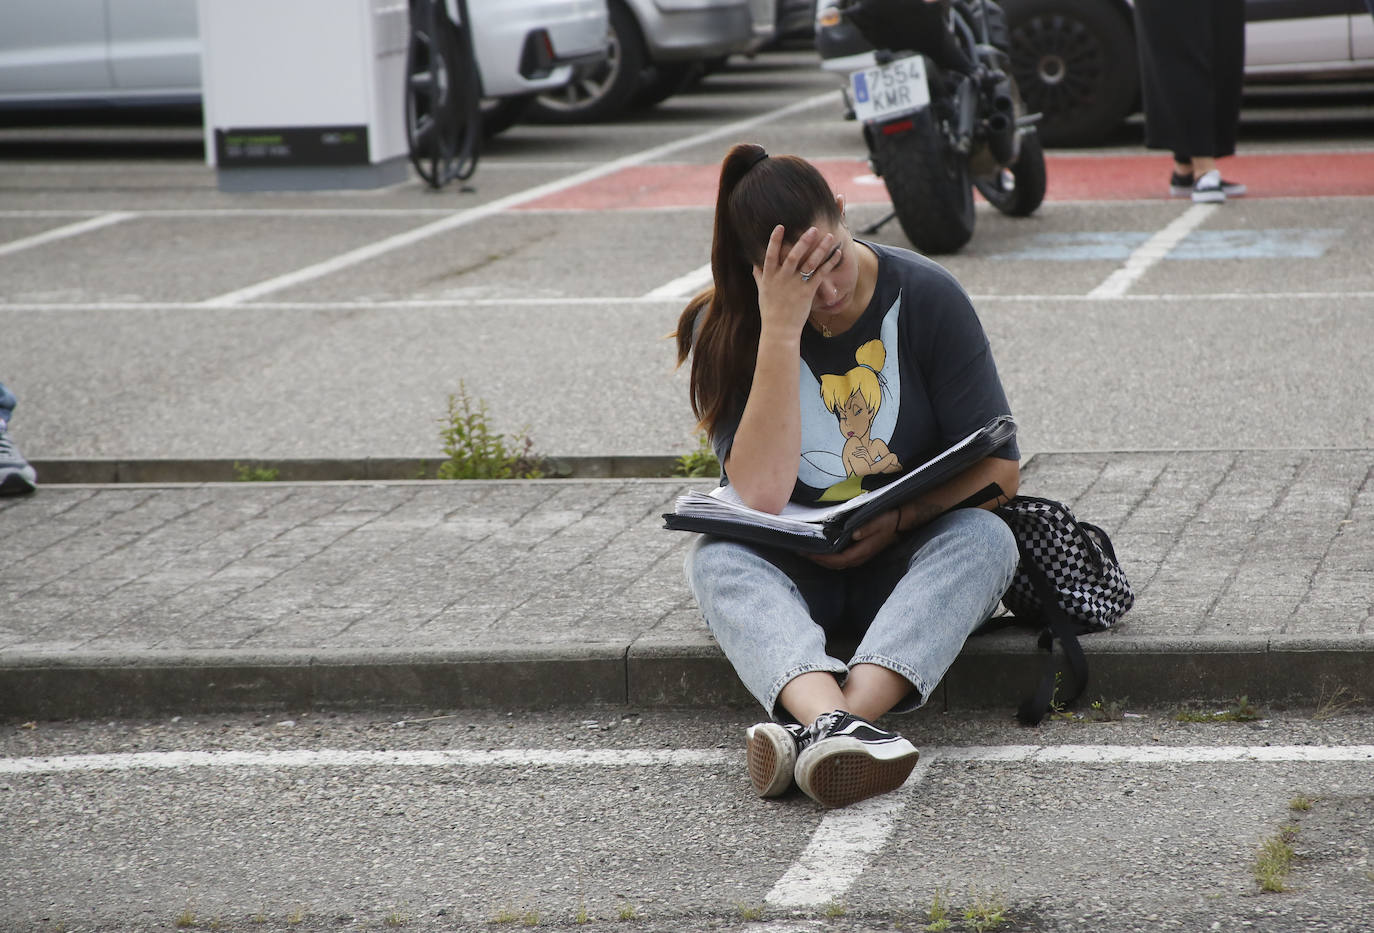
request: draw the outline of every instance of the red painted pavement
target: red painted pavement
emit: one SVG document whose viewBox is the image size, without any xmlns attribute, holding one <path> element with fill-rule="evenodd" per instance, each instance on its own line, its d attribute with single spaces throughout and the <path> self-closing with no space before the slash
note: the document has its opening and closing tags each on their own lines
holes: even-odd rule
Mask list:
<svg viewBox="0 0 1374 933">
<path fill-rule="evenodd" d="M 613 210 L 711 206 L 714 201 L 719 165 L 652 164 L 627 168 L 606 177 L 521 205 L 520 210 Z M 1320 196 L 1374 196 L 1374 152 L 1317 153 L 1240 155 L 1221 161 L 1224 177 L 1247 184 L 1249 198 Z M 1166 199 L 1171 160 L 1166 154 L 1115 156 L 1061 156 L 1047 155 L 1047 200 L 1082 200 L 1093 201 Z M 822 160 L 815 162 L 837 192 L 843 192 L 851 203 L 886 203 L 889 199 L 881 180 L 872 176 L 863 160 Z"/>
</svg>

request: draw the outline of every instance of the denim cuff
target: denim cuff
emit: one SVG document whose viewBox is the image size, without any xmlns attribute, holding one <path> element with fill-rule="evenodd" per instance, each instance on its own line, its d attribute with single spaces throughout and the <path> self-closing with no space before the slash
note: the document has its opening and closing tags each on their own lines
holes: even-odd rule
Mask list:
<svg viewBox="0 0 1374 933">
<path fill-rule="evenodd" d="M 874 655 L 854 656 L 849 663 L 851 667 L 861 664 L 871 664 L 891 670 L 911 683 L 913 688 L 906 696 L 891 708 L 889 712 L 899 714 L 912 712 L 924 706 L 930 696 L 931 688 L 920 674 L 905 664 L 886 657 Z"/>
</svg>

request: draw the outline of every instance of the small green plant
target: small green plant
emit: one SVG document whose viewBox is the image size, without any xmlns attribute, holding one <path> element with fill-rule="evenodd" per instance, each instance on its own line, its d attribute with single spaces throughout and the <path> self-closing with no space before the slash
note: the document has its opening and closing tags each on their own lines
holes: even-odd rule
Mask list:
<svg viewBox="0 0 1374 933">
<path fill-rule="evenodd" d="M 533 443 L 525 433 L 509 442 L 506 436 L 495 432 L 490 425 L 486 403 L 480 399 L 475 401 L 468 395 L 465 385 L 461 383 L 459 392 L 448 397 L 447 417 L 440 420 L 443 450 L 448 459 L 439 465 L 436 475 L 438 479 L 534 479 L 544 475 L 542 467 L 543 458 L 533 453 Z"/>
<path fill-rule="evenodd" d="M 1291 845 L 1293 836 L 1280 830 L 1280 833 L 1262 840 L 1253 869 L 1254 876 L 1263 892 L 1281 893 L 1288 890 L 1287 879 L 1295 857 L 1295 852 Z"/>
<path fill-rule="evenodd" d="M 175 921 L 176 928 L 187 928 L 195 926 L 196 922 L 196 918 L 194 913 L 188 905 L 176 916 Z"/>
<path fill-rule="evenodd" d="M 823 913 L 828 919 L 838 919 L 844 917 L 847 912 L 846 905 L 842 902 L 837 900 L 833 900 L 825 906 Z"/>
<path fill-rule="evenodd" d="M 944 889 L 937 889 L 934 894 L 932 902 L 927 912 L 928 923 L 925 928 L 930 933 L 944 933 L 950 926 L 948 895 Z"/>
<path fill-rule="evenodd" d="M 984 933 L 998 929 L 1009 920 L 1005 903 L 998 894 L 974 892 L 972 903 L 963 910 L 964 919 L 976 933 Z"/>
<path fill-rule="evenodd" d="M 583 902 L 578 908 L 574 915 L 574 923 L 579 926 L 589 923 L 591 919 L 587 906 Z"/>
<path fill-rule="evenodd" d="M 1262 719 L 1263 715 L 1259 709 L 1249 702 L 1248 697 L 1241 696 L 1237 701 L 1235 705 L 1226 710 L 1207 712 L 1192 710 L 1181 710 L 1175 714 L 1174 719 L 1180 722 L 1205 723 L 1232 722 L 1250 722 Z"/>
<path fill-rule="evenodd" d="M 1311 810 L 1316 800 L 1308 795 L 1299 794 L 1291 799 L 1288 806 L 1291 810 L 1303 812 Z"/>
<path fill-rule="evenodd" d="M 621 906 L 618 912 L 618 919 L 622 921 L 628 921 L 638 919 L 638 914 L 634 906 L 628 903 Z"/>
<path fill-rule="evenodd" d="M 692 477 L 717 477 L 720 473 L 720 464 L 705 432 L 698 434 L 697 448 L 679 457 L 673 472 L 673 476 Z"/>
<path fill-rule="evenodd" d="M 383 924 L 389 928 L 399 928 L 409 922 L 409 916 L 401 911 L 393 910 L 387 914 L 383 920 Z"/>
<path fill-rule="evenodd" d="M 293 926 L 301 924 L 308 917 L 308 910 L 303 906 L 298 906 L 288 913 L 286 917 L 287 924 Z"/>
<path fill-rule="evenodd" d="M 263 467 L 256 467 L 249 464 L 244 464 L 236 461 L 233 465 L 236 482 L 273 482 L 279 480 L 279 469 Z"/>
<path fill-rule="evenodd" d="M 761 905 L 750 905 L 739 902 L 736 906 L 740 918 L 747 921 L 759 921 L 763 919 L 764 913 L 764 907 Z"/>
<path fill-rule="evenodd" d="M 1318 698 L 1318 707 L 1314 712 L 1312 718 L 1318 721 L 1324 721 L 1334 718 L 1352 707 L 1359 706 L 1362 702 L 1361 697 L 1349 690 L 1344 686 L 1338 686 L 1328 693 L 1328 686 L 1324 683 Z"/>
<path fill-rule="evenodd" d="M 251 917 L 249 922 L 255 925 L 262 925 L 268 923 L 268 916 L 265 908 L 261 908 Z"/>
</svg>

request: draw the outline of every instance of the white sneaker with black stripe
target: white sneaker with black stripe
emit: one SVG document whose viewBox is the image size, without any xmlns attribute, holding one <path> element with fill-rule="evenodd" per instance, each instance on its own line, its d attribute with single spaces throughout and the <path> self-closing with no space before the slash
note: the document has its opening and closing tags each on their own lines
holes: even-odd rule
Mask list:
<svg viewBox="0 0 1374 933">
<path fill-rule="evenodd" d="M 801 744 L 808 734 L 808 730 L 799 724 L 780 724 L 776 722 L 763 722 L 750 727 L 747 731 L 747 761 L 750 780 L 759 797 L 773 797 L 781 795 L 792 788 L 794 781 L 794 769 Z"/>
<path fill-rule="evenodd" d="M 841 710 L 819 716 L 809 729 L 795 766 L 795 780 L 803 792 L 822 806 L 830 808 L 842 807 L 873 796 L 895 790 L 903 784 L 916 765 L 920 754 L 912 743 L 896 733 L 882 729 L 862 718 Z"/>
</svg>

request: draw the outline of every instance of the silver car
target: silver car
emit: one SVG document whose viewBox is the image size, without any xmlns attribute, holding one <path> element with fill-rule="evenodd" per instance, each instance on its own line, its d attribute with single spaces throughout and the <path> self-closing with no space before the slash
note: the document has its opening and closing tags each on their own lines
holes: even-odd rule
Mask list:
<svg viewBox="0 0 1374 933">
<path fill-rule="evenodd" d="M 564 123 L 595 122 L 614 118 L 631 106 L 654 104 L 676 92 L 702 71 L 704 63 L 736 53 L 753 51 L 775 35 L 777 0 L 608 0 L 610 19 L 610 48 L 606 65 L 557 92 L 541 95 L 533 102 L 528 115 L 543 122 Z"/>
<path fill-rule="evenodd" d="M 3 0 L 0 4 L 0 107 L 49 109 L 60 106 L 199 104 L 201 97 L 200 44 L 196 0 Z M 473 23 L 474 46 L 485 94 L 492 98 L 525 97 L 568 84 L 578 68 L 594 66 L 605 58 L 608 26 L 606 0 L 466 0 Z"/>
</svg>

